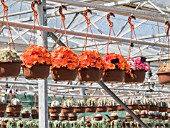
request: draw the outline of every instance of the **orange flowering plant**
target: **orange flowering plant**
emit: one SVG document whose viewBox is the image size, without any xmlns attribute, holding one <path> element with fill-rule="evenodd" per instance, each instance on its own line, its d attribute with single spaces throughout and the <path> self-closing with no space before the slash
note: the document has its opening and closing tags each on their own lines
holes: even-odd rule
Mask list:
<svg viewBox="0 0 170 128">
<path fill-rule="evenodd" d="M 25 49 L 24 53 L 21 55 L 22 65 L 26 66 L 27 68 L 31 68 L 33 65 L 38 64 L 45 64 L 50 65 L 51 63 L 51 56 L 50 52 L 47 51 L 47 49 L 41 46 L 36 45 L 33 45 L 29 46 L 29 47 Z"/>
<path fill-rule="evenodd" d="M 124 71 L 129 72 L 130 71 L 130 67 L 127 62 L 127 61 L 121 54 L 117 54 L 113 52 L 111 53 L 107 53 L 104 59 L 104 63 L 105 61 L 104 66 L 104 70 L 111 69 L 117 69 L 115 68 L 122 70 L 126 70 Z M 117 59 L 118 60 L 117 63 L 113 63 L 112 60 L 116 60 Z"/>
<path fill-rule="evenodd" d="M 73 70 L 77 68 L 78 67 L 79 59 L 78 61 L 78 56 L 71 50 L 67 47 L 62 46 L 58 49 L 56 49 L 52 51 L 51 56 L 52 60 L 52 64 L 51 69 L 55 68 L 66 67 L 71 70 Z"/>
<path fill-rule="evenodd" d="M 79 69 L 91 67 L 94 67 L 99 69 L 103 69 L 103 60 L 99 53 L 97 51 L 93 50 L 94 51 L 87 51 L 89 50 L 85 51 L 79 55 Z"/>
</svg>

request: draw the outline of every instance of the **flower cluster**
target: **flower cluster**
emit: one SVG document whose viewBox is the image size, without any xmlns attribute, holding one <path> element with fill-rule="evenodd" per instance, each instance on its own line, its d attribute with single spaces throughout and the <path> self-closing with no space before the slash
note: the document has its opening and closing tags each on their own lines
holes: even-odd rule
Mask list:
<svg viewBox="0 0 170 128">
<path fill-rule="evenodd" d="M 142 62 L 140 57 L 136 57 L 138 58 L 127 59 L 128 63 L 129 64 L 131 69 L 134 70 L 142 70 L 149 71 L 150 69 L 150 68 L 146 62 Z"/>
<path fill-rule="evenodd" d="M 104 62 L 102 58 L 98 52 L 94 50 L 92 51 L 87 51 L 89 50 L 85 51 L 79 55 L 79 69 L 91 67 L 94 67 L 99 69 L 103 69 L 103 66 Z"/>
<path fill-rule="evenodd" d="M 71 70 L 73 70 L 78 67 L 79 59 L 78 61 L 78 56 L 71 50 L 67 47 L 61 46 L 63 47 L 58 48 L 60 49 L 54 49 L 56 50 L 52 51 L 51 55 L 52 63 L 51 69 L 55 68 L 66 67 Z"/>
<path fill-rule="evenodd" d="M 170 63 L 165 63 L 163 65 L 162 63 L 161 69 L 160 67 L 159 72 L 170 72 Z"/>
<path fill-rule="evenodd" d="M 114 69 L 119 68 L 117 69 L 129 71 L 130 70 L 130 66 L 128 65 L 127 61 L 121 54 L 117 54 L 113 52 L 111 53 L 107 53 L 104 59 L 105 63 L 104 64 L 104 70 L 110 69 Z M 110 61 L 114 59 L 118 59 L 118 63 L 115 63 L 115 64 Z"/>
<path fill-rule="evenodd" d="M 49 64 L 47 65 L 51 64 L 51 55 L 47 50 L 47 49 L 41 46 L 35 45 L 33 45 L 29 46 L 29 47 L 25 49 L 24 53 L 21 55 L 21 59 L 23 63 L 21 64 L 29 68 L 31 68 L 33 65 L 38 64 Z"/>
</svg>

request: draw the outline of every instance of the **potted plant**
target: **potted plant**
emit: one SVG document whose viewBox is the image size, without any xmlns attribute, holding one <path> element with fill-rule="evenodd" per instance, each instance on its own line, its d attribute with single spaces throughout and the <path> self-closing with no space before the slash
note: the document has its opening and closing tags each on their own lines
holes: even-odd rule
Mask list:
<svg viewBox="0 0 170 128">
<path fill-rule="evenodd" d="M 140 101 L 139 108 L 141 110 L 149 110 L 150 107 L 149 100 L 147 97 L 143 97 L 143 99 L 142 97 Z"/>
<path fill-rule="evenodd" d="M 61 46 L 59 49 L 56 49 L 51 52 L 52 66 L 51 65 L 52 74 L 52 78 L 56 81 L 64 81 L 68 80 L 71 81 L 75 80 L 78 72 L 78 62 L 79 64 L 78 56 L 68 47 Z"/>
<path fill-rule="evenodd" d="M 98 99 L 97 102 L 97 112 L 106 112 L 107 110 L 106 103 L 107 105 L 106 98 L 102 98 L 102 97 Z"/>
<path fill-rule="evenodd" d="M 26 108 L 22 110 L 21 115 L 22 113 L 22 118 L 29 118 L 30 117 L 30 113 L 28 109 L 27 110 Z"/>
<path fill-rule="evenodd" d="M 77 114 L 75 113 L 70 113 L 69 115 L 68 113 L 69 120 L 72 121 L 76 121 L 77 119 Z"/>
<path fill-rule="evenodd" d="M 62 106 L 62 111 L 60 112 L 65 113 L 72 113 L 73 112 L 73 108 L 74 102 L 73 98 L 69 98 L 69 99 L 64 100 Z"/>
<path fill-rule="evenodd" d="M 169 62 L 162 64 L 162 65 L 158 71 L 157 73 L 159 82 L 161 84 L 169 84 L 170 82 L 169 75 L 170 77 L 170 70 L 169 66 L 170 68 L 170 63 Z"/>
<path fill-rule="evenodd" d="M 130 72 L 126 73 L 125 76 L 125 81 L 126 83 L 133 82 L 142 83 L 145 79 L 145 72 L 150 70 L 150 68 L 146 62 L 142 62 L 140 57 L 135 58 L 127 59 L 128 64 L 130 65 Z"/>
<path fill-rule="evenodd" d="M 112 111 L 117 111 L 117 106 L 118 108 L 117 103 L 113 98 L 109 98 L 108 100 L 107 98 L 107 109 L 109 112 Z"/>
<path fill-rule="evenodd" d="M 50 119 L 53 120 L 58 120 L 59 118 L 58 113 L 50 113 Z"/>
<path fill-rule="evenodd" d="M 149 102 L 150 106 L 149 111 L 158 111 L 159 109 L 158 104 L 156 100 L 157 99 L 152 98 L 152 100 L 151 98 Z"/>
<path fill-rule="evenodd" d="M 148 111 L 146 110 L 141 110 L 140 114 L 140 118 L 148 118 Z"/>
<path fill-rule="evenodd" d="M 159 112 L 167 112 L 168 108 L 168 106 L 166 102 L 166 101 L 161 100 L 160 102 L 159 100 Z"/>
<path fill-rule="evenodd" d="M 138 102 L 136 98 L 131 99 L 133 98 L 128 98 L 126 102 L 127 107 L 131 110 L 135 110 L 138 109 Z"/>
<path fill-rule="evenodd" d="M 97 107 L 96 106 L 96 99 L 94 98 L 88 98 L 86 102 L 86 104 L 85 111 L 88 112 L 93 112 L 91 113 L 96 112 Z"/>
<path fill-rule="evenodd" d="M 55 128 L 60 128 L 60 121 L 56 120 L 53 122 L 52 123 L 52 128 L 54 127 Z"/>
<path fill-rule="evenodd" d="M 155 115 L 154 111 L 149 111 L 148 114 L 148 118 L 151 119 L 155 119 Z"/>
<path fill-rule="evenodd" d="M 133 110 L 134 114 L 140 118 L 140 115 L 139 110 L 134 110 L 134 112 Z"/>
<path fill-rule="evenodd" d="M 103 118 L 101 114 L 97 114 L 94 116 L 94 120 L 97 121 L 101 121 Z"/>
<path fill-rule="evenodd" d="M 7 49 L 0 49 L 0 77 L 18 77 L 18 76 L 20 72 L 21 62 L 20 57 L 16 51 L 9 48 L 5 48 Z"/>
<path fill-rule="evenodd" d="M 0 117 L 4 117 L 4 113 L 5 113 L 7 105 L 5 98 L 6 97 L 0 97 Z"/>
<path fill-rule="evenodd" d="M 112 112 L 110 116 L 111 120 L 117 120 L 118 119 L 118 115 L 116 111 L 113 112 L 113 114 Z"/>
<path fill-rule="evenodd" d="M 121 54 L 117 54 L 113 52 L 111 53 L 107 53 L 104 59 L 104 69 L 103 76 L 102 78 L 104 82 L 123 82 L 124 80 L 125 71 L 128 72 L 129 72 L 130 68 L 130 67 L 127 62 L 127 61 Z M 120 77 L 117 77 L 118 76 Z"/>
<path fill-rule="evenodd" d="M 77 98 L 75 103 L 76 105 L 74 107 L 74 112 L 77 113 L 84 113 L 85 111 L 85 102 L 83 98 L 78 98 L 78 100 Z"/>
<path fill-rule="evenodd" d="M 27 79 L 45 79 L 49 76 L 49 72 L 51 63 L 51 55 L 44 47 L 36 45 L 32 45 L 28 47 L 27 47 L 24 52 L 21 56 L 23 70 L 24 76 Z"/>
<path fill-rule="evenodd" d="M 88 51 L 85 51 L 78 56 L 79 58 L 79 62 L 78 77 L 79 81 L 94 82 L 99 81 L 101 80 L 103 67 L 103 60 L 99 53 L 96 51 L 95 50 L 91 51 L 87 50 Z"/>
<path fill-rule="evenodd" d="M 162 120 L 168 120 L 168 113 L 166 112 L 162 112 Z"/>
<path fill-rule="evenodd" d="M 6 125 L 7 128 L 17 128 L 17 124 L 15 120 L 14 119 L 10 119 L 10 121 L 9 119 Z"/>
<path fill-rule="evenodd" d="M 52 113 L 60 113 L 61 111 L 61 105 L 59 101 L 55 100 L 53 102 L 52 100 L 51 106 L 49 108 L 49 112 Z"/>
<path fill-rule="evenodd" d="M 17 128 L 25 128 L 25 122 L 21 120 L 19 120 L 15 123 L 17 123 Z"/>
<path fill-rule="evenodd" d="M 66 113 L 60 113 L 59 116 L 61 121 L 68 120 L 68 114 Z"/>
<path fill-rule="evenodd" d="M 20 113 L 21 109 L 22 109 L 22 105 L 20 100 L 17 98 L 12 98 L 11 102 L 8 106 L 10 112 L 16 113 Z"/>
<path fill-rule="evenodd" d="M 31 115 L 33 119 L 38 119 L 39 117 L 39 111 L 38 107 L 35 107 L 31 109 Z"/>
</svg>

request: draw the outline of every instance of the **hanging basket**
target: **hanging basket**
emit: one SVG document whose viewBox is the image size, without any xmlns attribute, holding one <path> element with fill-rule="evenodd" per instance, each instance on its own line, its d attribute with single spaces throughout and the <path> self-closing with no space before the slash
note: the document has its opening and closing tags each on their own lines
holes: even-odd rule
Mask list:
<svg viewBox="0 0 170 128">
<path fill-rule="evenodd" d="M 156 74 L 158 75 L 158 79 L 160 84 L 170 84 L 170 72 L 157 72 Z"/>
<path fill-rule="evenodd" d="M 5 112 L 6 110 L 7 104 L 0 104 L 0 112 Z"/>
<path fill-rule="evenodd" d="M 127 106 L 130 110 L 134 110 L 138 109 L 138 104 L 134 104 L 132 105 L 127 105 Z"/>
<path fill-rule="evenodd" d="M 107 106 L 107 111 L 111 112 L 112 111 L 117 111 L 118 106 Z"/>
<path fill-rule="evenodd" d="M 0 112 L 0 117 L 4 117 L 5 112 Z"/>
<path fill-rule="evenodd" d="M 103 82 L 123 82 L 124 81 L 125 71 L 118 69 L 113 69 L 111 70 L 109 69 L 105 71 L 104 70 L 102 78 Z"/>
<path fill-rule="evenodd" d="M 118 118 L 118 116 L 110 116 L 110 119 L 113 120 L 117 120 Z"/>
<path fill-rule="evenodd" d="M 142 110 L 149 110 L 150 106 L 151 105 L 139 105 L 139 109 Z"/>
<path fill-rule="evenodd" d="M 49 107 L 49 112 L 52 113 L 60 113 L 62 108 L 62 107 L 57 106 L 55 107 Z"/>
<path fill-rule="evenodd" d="M 34 114 L 30 115 L 32 116 L 32 119 L 38 119 L 39 118 L 39 114 L 37 113 L 38 114 Z"/>
<path fill-rule="evenodd" d="M 85 113 L 85 107 L 74 107 L 74 112 L 77 113 Z"/>
<path fill-rule="evenodd" d="M 159 112 L 167 112 L 168 111 L 168 107 L 159 107 Z"/>
<path fill-rule="evenodd" d="M 19 73 L 20 73 L 21 63 L 22 62 L 0 62 L 0 77 L 18 77 Z"/>
<path fill-rule="evenodd" d="M 106 112 L 107 111 L 107 107 L 105 106 L 98 106 L 97 108 L 97 112 Z"/>
<path fill-rule="evenodd" d="M 124 108 L 120 105 L 119 104 L 117 110 L 120 111 L 124 111 Z"/>
<path fill-rule="evenodd" d="M 69 69 L 65 67 L 60 67 L 62 68 L 56 68 L 52 69 L 52 77 L 54 81 L 74 81 L 76 79 L 78 71 L 78 69 L 73 70 L 69 70 Z"/>
<path fill-rule="evenodd" d="M 34 65 L 30 68 L 28 68 L 24 66 L 23 65 L 23 69 L 24 77 L 27 79 L 47 79 L 49 75 L 50 65 L 44 64 L 36 64 Z"/>
<path fill-rule="evenodd" d="M 125 77 L 125 83 L 143 83 L 143 82 L 145 79 L 145 70 L 133 70 L 132 72 L 134 76 L 134 78 L 133 78 L 128 74 L 126 72 Z"/>
<path fill-rule="evenodd" d="M 30 118 L 30 113 L 22 113 L 22 118 Z"/>
<path fill-rule="evenodd" d="M 150 105 L 149 111 L 158 111 L 159 109 L 159 107 Z"/>
<path fill-rule="evenodd" d="M 22 105 L 8 105 L 9 111 L 13 113 L 16 113 L 21 111 L 22 107 Z"/>
<path fill-rule="evenodd" d="M 74 109 L 72 108 L 74 107 L 62 107 L 61 113 L 72 113 Z"/>
<path fill-rule="evenodd" d="M 97 107 L 86 106 L 85 109 L 86 112 L 92 113 L 96 112 Z"/>
<path fill-rule="evenodd" d="M 102 76 L 102 70 L 101 70 L 97 68 L 91 67 L 87 67 L 89 68 L 84 68 L 80 70 L 79 69 L 78 76 L 79 81 L 93 82 L 100 81 Z"/>
</svg>

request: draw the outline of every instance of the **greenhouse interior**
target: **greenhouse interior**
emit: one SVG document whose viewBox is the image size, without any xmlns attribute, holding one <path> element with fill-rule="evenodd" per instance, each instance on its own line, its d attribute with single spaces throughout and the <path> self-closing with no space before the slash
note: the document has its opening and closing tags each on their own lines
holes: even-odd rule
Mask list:
<svg viewBox="0 0 170 128">
<path fill-rule="evenodd" d="M 170 41 L 169 37 L 170 21 L 170 4 L 169 0 L 1 0 L 0 4 L 0 128 L 170 128 L 170 66 Z"/>
</svg>

